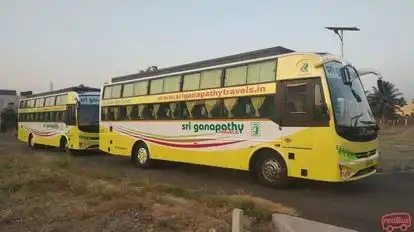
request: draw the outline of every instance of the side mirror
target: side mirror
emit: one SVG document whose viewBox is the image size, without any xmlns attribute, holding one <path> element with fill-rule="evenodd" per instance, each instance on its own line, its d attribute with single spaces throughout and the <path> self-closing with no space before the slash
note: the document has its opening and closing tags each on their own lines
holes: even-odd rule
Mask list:
<svg viewBox="0 0 414 232">
<path fill-rule="evenodd" d="M 350 76 L 349 71 L 347 67 L 348 66 L 345 66 L 341 68 L 340 71 L 341 76 L 344 84 L 346 85 L 350 85 L 351 84 L 350 80 Z"/>
</svg>

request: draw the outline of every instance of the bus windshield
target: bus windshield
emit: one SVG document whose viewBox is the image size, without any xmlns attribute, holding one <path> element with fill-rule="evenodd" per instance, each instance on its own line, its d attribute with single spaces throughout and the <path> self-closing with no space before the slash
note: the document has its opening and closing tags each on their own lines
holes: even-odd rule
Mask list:
<svg viewBox="0 0 414 232">
<path fill-rule="evenodd" d="M 375 125 L 375 120 L 373 116 L 361 81 L 354 69 L 348 67 L 351 79 L 350 80 L 351 84 L 345 84 L 343 81 L 340 70 L 344 65 L 339 62 L 333 61 L 325 64 L 324 67 L 330 91 L 335 120 L 337 126 L 356 127 Z"/>
<path fill-rule="evenodd" d="M 81 126 L 94 125 L 98 125 L 99 123 L 99 105 L 90 105 L 92 104 L 83 105 L 81 104 L 78 110 L 78 125 Z"/>
</svg>

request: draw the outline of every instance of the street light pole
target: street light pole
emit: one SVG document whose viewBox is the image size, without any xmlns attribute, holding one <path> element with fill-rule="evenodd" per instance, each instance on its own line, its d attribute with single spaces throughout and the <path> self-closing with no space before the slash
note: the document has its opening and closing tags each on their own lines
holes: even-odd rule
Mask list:
<svg viewBox="0 0 414 232">
<path fill-rule="evenodd" d="M 344 55 L 344 41 L 343 32 L 346 31 L 360 31 L 360 29 L 356 27 L 324 27 L 327 29 L 332 31 L 336 34 L 337 34 L 340 40 L 341 44 L 341 56 L 343 59 Z"/>
</svg>

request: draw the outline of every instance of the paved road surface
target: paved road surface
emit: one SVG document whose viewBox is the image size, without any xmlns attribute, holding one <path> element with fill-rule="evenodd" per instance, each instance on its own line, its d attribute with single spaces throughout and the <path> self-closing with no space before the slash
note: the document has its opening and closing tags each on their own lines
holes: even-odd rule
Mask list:
<svg viewBox="0 0 414 232">
<path fill-rule="evenodd" d="M 142 170 L 134 168 L 127 158 L 104 155 L 97 155 L 93 156 L 76 157 L 77 162 L 100 167 L 119 172 L 131 177 L 150 177 L 155 180 L 193 188 L 206 188 L 214 193 L 218 191 L 232 193 L 242 190 L 253 194 L 294 208 L 305 218 L 361 231 L 372 232 L 381 231 L 380 219 L 383 214 L 398 212 L 409 212 L 414 218 L 414 173 L 402 173 L 380 174 L 358 182 L 342 184 L 330 184 L 300 181 L 288 190 L 277 190 L 263 187 L 259 185 L 247 174 L 235 171 L 189 165 L 168 163 L 159 165 L 154 170 Z M 3 136 L 0 140 L 0 146 L 11 146 L 24 152 L 30 150 L 23 144 L 19 144 L 13 141 L 6 141 Z M 414 232 L 414 225 L 410 229 Z"/>
</svg>

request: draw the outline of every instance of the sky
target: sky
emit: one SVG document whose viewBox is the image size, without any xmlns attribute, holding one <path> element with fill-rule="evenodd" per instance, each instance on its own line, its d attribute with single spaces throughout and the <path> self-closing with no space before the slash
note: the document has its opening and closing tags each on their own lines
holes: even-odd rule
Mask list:
<svg viewBox="0 0 414 232">
<path fill-rule="evenodd" d="M 285 1 L 271 0 L 252 1 L 242 0 L 175 1 L 167 0 L 150 1 L 128 0 L 0 0 L 0 89 L 15 89 L 19 91 L 31 90 L 35 92 L 48 91 L 51 80 L 55 89 L 82 84 L 95 87 L 99 87 L 113 77 L 135 73 L 152 65 L 156 65 L 160 68 L 275 46 L 283 46 L 297 51 L 312 52 L 327 52 L 340 55 L 340 45 L 338 37 L 332 32 L 325 29 L 324 26 L 355 26 L 361 28 L 360 32 L 344 32 L 344 57 L 358 68 L 374 68 L 380 71 L 386 80 L 391 80 L 407 99 L 414 98 L 414 77 L 411 71 L 413 64 L 414 42 L 414 0 L 367 0 L 363 1 L 351 0 L 344 1 L 320 0 L 316 1 L 298 0 Z M 376 79 L 372 76 L 364 76 L 363 82 L 366 89 L 370 90 Z"/>
</svg>

